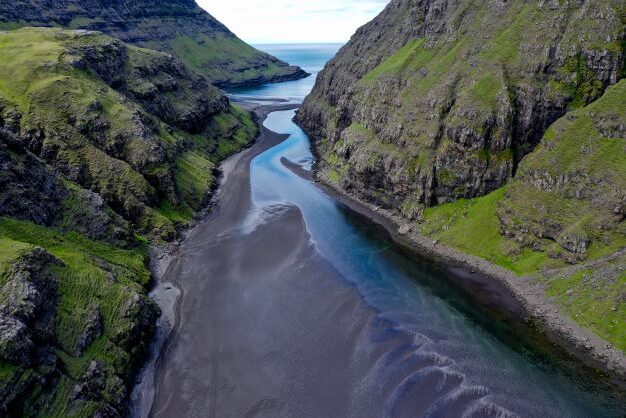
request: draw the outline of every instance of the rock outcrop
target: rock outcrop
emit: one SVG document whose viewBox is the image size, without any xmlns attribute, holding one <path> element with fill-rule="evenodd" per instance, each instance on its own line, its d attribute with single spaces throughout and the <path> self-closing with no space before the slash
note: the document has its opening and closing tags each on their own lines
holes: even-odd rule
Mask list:
<svg viewBox="0 0 626 418">
<path fill-rule="evenodd" d="M 43 164 L 31 155 L 23 153 L 18 144 L 19 140 L 14 134 L 0 128 L 0 216 L 10 216 L 28 220 L 41 225 L 50 225 L 60 212 L 61 200 L 65 192 L 56 175 Z M 16 151 L 10 152 L 9 145 L 16 149 L 24 158 L 17 158 Z"/>
<path fill-rule="evenodd" d="M 8 271 L 3 274 L 0 290 L 0 362 L 3 371 L 0 380 L 0 415 L 16 417 L 45 412 L 52 415 L 63 415 L 58 409 L 66 411 L 89 411 L 95 407 L 118 416 L 124 415 L 127 407 L 126 400 L 133 383 L 132 376 L 143 360 L 158 312 L 155 303 L 140 293 L 127 289 L 119 311 L 112 314 L 116 325 L 105 330 L 105 319 L 99 305 L 91 305 L 85 312 L 84 324 L 72 329 L 63 329 L 66 313 L 61 311 L 71 305 L 67 295 L 62 295 L 60 290 L 73 288 L 63 280 L 85 280 L 78 275 L 66 278 L 62 276 L 68 266 L 39 247 L 25 252 L 13 261 Z M 85 353 L 98 338 L 105 342 L 109 356 L 124 362 L 116 365 L 93 360 L 84 375 L 78 379 L 70 398 L 63 400 L 63 395 L 55 394 L 65 385 L 71 384 L 75 371 L 82 368 L 83 359 L 94 355 Z M 75 351 L 67 353 L 67 339 L 69 334 L 76 334 Z M 63 403 L 54 407 L 49 402 L 59 396 Z M 81 318 L 75 318 L 76 325 L 80 324 Z M 109 306 L 115 301 L 105 300 Z M 126 306 L 137 307 L 130 311 Z M 79 297 L 89 299 L 88 294 Z M 77 316 L 81 312 L 71 312 Z"/>
<path fill-rule="evenodd" d="M 44 385 L 53 376 L 56 363 L 56 356 L 54 352 L 54 335 L 52 331 L 56 317 L 56 303 L 58 299 L 58 280 L 50 270 L 51 266 L 63 264 L 42 249 L 35 249 L 19 257 L 7 273 L 3 284 L 0 288 L 0 363 L 13 365 L 15 371 L 10 380 L 0 383 L 0 411 L 3 415 L 10 413 L 15 404 L 19 404 L 27 392 L 37 385 Z M 36 370 L 42 368 L 42 373 L 24 374 L 25 370 Z"/>
<path fill-rule="evenodd" d="M 222 24 L 198 6 L 194 0 L 86 0 L 18 0 L 0 3 L 0 26 L 11 28 L 27 26 L 60 26 L 68 28 L 100 31 L 130 44 L 171 53 L 192 69 L 207 77 L 212 83 L 221 87 L 228 87 L 284 81 L 306 77 L 307 73 L 297 67 L 291 66 L 244 43 Z"/>
<path fill-rule="evenodd" d="M 571 263 L 583 261 L 589 256 L 590 246 L 616 248 L 626 244 L 626 138 L 626 80 L 622 80 L 617 85 L 610 87 L 602 97 L 588 106 L 570 113 L 550 127 L 539 146 L 521 162 L 517 175 L 508 188 L 505 197 L 498 207 L 498 216 L 502 233 L 513 240 L 533 249 L 546 251 L 554 258 L 562 258 Z"/>
</svg>

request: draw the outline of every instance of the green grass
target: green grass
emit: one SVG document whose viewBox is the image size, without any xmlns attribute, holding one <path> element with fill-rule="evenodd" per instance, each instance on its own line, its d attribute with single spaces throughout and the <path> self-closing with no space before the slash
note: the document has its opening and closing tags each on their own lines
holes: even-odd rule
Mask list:
<svg viewBox="0 0 626 418">
<path fill-rule="evenodd" d="M 0 22 L 0 31 L 9 31 L 19 29 L 23 27 L 28 26 L 28 23 L 24 21 L 13 21 L 11 22 Z"/>
<path fill-rule="evenodd" d="M 249 112 L 235 105 L 231 105 L 229 111 L 216 116 L 215 120 L 218 128 L 215 135 L 217 143 L 217 148 L 213 153 L 211 160 L 216 164 L 246 147 L 255 139 L 258 134 L 258 128 Z M 230 137 L 226 135 L 234 130 Z"/>
<path fill-rule="evenodd" d="M 506 188 L 502 188 L 486 196 L 470 200 L 464 199 L 434 207 L 426 209 L 424 213 L 424 221 L 421 227 L 422 233 L 445 244 L 465 252 L 488 260 L 521 275 L 536 273 L 541 267 L 552 266 L 561 263 L 549 259 L 546 253 L 533 251 L 526 248 L 516 248 L 515 244 L 499 233 L 499 223 L 496 212 L 499 203 L 504 199 Z"/>
<path fill-rule="evenodd" d="M 210 189 L 215 184 L 215 178 L 213 172 L 215 166 L 211 161 L 201 154 L 194 151 L 183 153 L 176 161 L 176 184 L 179 194 L 187 201 L 196 207 L 200 205 Z"/>
<path fill-rule="evenodd" d="M 55 331 L 59 346 L 57 353 L 64 366 L 67 377 L 63 377 L 60 388 L 55 392 L 52 410 L 46 412 L 47 416 L 66 416 L 71 391 L 63 391 L 65 379 L 79 380 L 93 359 L 97 359 L 104 364 L 105 368 L 122 376 L 126 375 L 131 354 L 117 345 L 116 341 L 129 326 L 128 320 L 122 316 L 123 307 L 134 294 L 141 293 L 150 280 L 150 273 L 147 267 L 147 253 L 145 247 L 129 250 L 123 250 L 105 243 L 91 241 L 75 233 L 63 233 L 27 222 L 0 217 L 0 253 L 5 260 L 20 251 L 37 246 L 43 248 L 63 262 L 64 267 L 54 267 L 53 271 L 58 280 L 59 298 Z M 104 318 L 104 334 L 80 357 L 72 357 L 78 338 L 85 328 L 87 315 L 94 304 L 99 305 Z M 93 406 L 73 412 L 71 416 L 88 416 Z M 6 368 L 0 368 L 5 376 L 11 373 Z"/>
<path fill-rule="evenodd" d="M 94 19 L 86 17 L 79 17 L 72 19 L 72 20 L 68 25 L 69 28 L 74 29 L 79 29 L 90 26 L 97 22 L 102 22 L 102 19 Z"/>
<path fill-rule="evenodd" d="M 409 66 L 413 69 L 417 69 L 422 67 L 432 58 L 434 51 L 427 49 L 423 47 L 425 39 L 413 39 L 394 54 L 364 76 L 362 80 L 366 82 L 374 81 L 382 75 L 396 74 L 404 70 Z"/>
<path fill-rule="evenodd" d="M 506 24 L 486 46 L 483 50 L 481 58 L 486 61 L 499 61 L 507 65 L 512 65 L 518 61 L 520 56 L 519 51 L 520 45 L 525 33 L 536 19 L 535 13 L 543 13 L 537 9 L 535 5 L 525 4 L 521 7 L 512 7 L 507 16 L 509 18 L 513 17 L 512 22 Z"/>
<path fill-rule="evenodd" d="M 619 349 L 626 352 L 626 300 L 624 300 L 624 292 L 626 288 L 626 271 L 622 259 L 602 265 L 599 269 L 584 269 L 569 275 L 558 275 L 544 279 L 547 283 L 548 288 L 547 295 L 555 299 L 572 318 L 585 327 L 592 330 L 602 337 L 611 342 Z"/>
<path fill-rule="evenodd" d="M 482 103 L 489 108 L 494 108 L 496 105 L 497 94 L 503 89 L 503 83 L 491 74 L 487 74 L 474 84 L 470 90 L 470 94 L 475 99 L 474 102 Z"/>
<path fill-rule="evenodd" d="M 32 223 L 13 219 L 0 217 L 0 234 L 3 244 L 8 242 L 12 246 L 40 246 L 67 264 L 79 268 L 84 268 L 88 271 L 92 271 L 93 260 L 103 260 L 115 271 L 124 272 L 123 276 L 140 286 L 148 285 L 150 274 L 146 267 L 147 253 L 145 248 L 140 248 L 133 250 L 122 249 L 103 242 L 89 240 L 74 232 L 62 233 L 50 228 L 36 225 Z M 3 247 L 3 253 L 7 250 Z"/>
<path fill-rule="evenodd" d="M 0 361 L 0 384 L 6 382 L 7 382 L 12 378 L 14 374 L 16 369 L 15 366 L 14 366 L 9 363 L 4 361 Z"/>
<path fill-rule="evenodd" d="M 22 242 L 12 240 L 5 237 L 0 236 L 0 277 L 2 277 L 9 267 L 10 267 L 11 263 L 27 250 L 33 248 L 33 246 Z M 0 282 L 1 283 L 4 281 L 0 280 Z"/>
<path fill-rule="evenodd" d="M 331 183 L 336 185 L 340 183 L 341 177 L 337 170 L 332 169 L 327 172 L 328 179 L 329 179 Z"/>
<path fill-rule="evenodd" d="M 61 33 L 55 29 L 30 29 L 21 29 L 0 35 L 0 87 L 0 97 L 4 96 L 14 103 L 18 104 L 23 111 L 27 111 L 28 103 L 27 99 L 32 87 L 38 88 L 38 85 L 33 86 L 33 81 L 37 80 L 38 84 L 54 82 L 59 76 L 55 72 L 45 71 L 41 67 L 46 64 L 55 65 L 62 50 L 61 44 L 49 35 Z"/>
<path fill-rule="evenodd" d="M 259 51 L 237 38 L 222 34 L 218 34 L 214 36 L 202 35 L 195 37 L 181 35 L 169 41 L 168 46 L 174 55 L 192 69 L 206 76 L 211 80 L 241 82 L 259 77 L 261 75 L 269 77 L 281 74 L 285 71 L 273 63 L 268 61 L 265 65 L 255 68 L 250 63 L 259 61 L 263 55 Z M 158 47 L 159 45 L 148 42 L 147 47 Z"/>
<path fill-rule="evenodd" d="M 176 224 L 185 224 L 193 219 L 193 211 L 190 207 L 175 208 L 169 200 L 163 200 L 157 209 L 158 213 Z"/>
</svg>

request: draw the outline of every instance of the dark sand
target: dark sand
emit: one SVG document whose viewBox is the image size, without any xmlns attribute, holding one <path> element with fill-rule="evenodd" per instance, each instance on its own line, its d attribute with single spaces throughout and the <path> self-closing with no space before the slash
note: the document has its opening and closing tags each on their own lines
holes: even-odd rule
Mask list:
<svg viewBox="0 0 626 418">
<path fill-rule="evenodd" d="M 167 272 L 160 281 L 172 283 L 182 293 L 175 310 L 175 324 L 158 363 L 155 383 L 156 389 L 151 417 L 314 417 L 380 415 L 367 405 L 385 405 L 380 398 L 370 397 L 355 407 L 355 388 L 376 359 L 376 353 L 359 353 L 359 341 L 364 328 L 376 328 L 375 313 L 363 303 L 356 290 L 348 285 L 316 251 L 310 241 L 300 212 L 296 207 L 276 206 L 268 215 L 274 218 L 247 235 L 239 229 L 251 206 L 249 172 L 250 161 L 258 154 L 284 140 L 285 136 L 263 129 L 260 140 L 256 145 L 225 164 L 225 174 L 219 196 L 219 203 L 209 217 L 195 228 L 173 256 Z"/>
<path fill-rule="evenodd" d="M 158 360 L 154 380 L 149 372 L 137 389 L 144 417 L 151 404 L 150 417 L 351 417 L 421 416 L 434 401 L 448 393 L 464 393 L 439 412 L 445 416 L 459 416 L 474 399 L 484 396 L 463 384 L 463 377 L 446 369 L 447 362 L 433 353 L 416 351 L 415 340 L 408 339 L 406 334 L 391 331 L 363 301 L 357 291 L 341 278 L 317 252 L 311 243 L 299 208 L 279 205 L 265 210 L 266 221 L 250 232 L 242 229 L 251 208 L 250 163 L 254 157 L 287 138 L 263 128 L 260 139 L 254 146 L 225 162 L 224 175 L 213 212 L 189 233 L 188 238 L 162 261 L 169 266 L 165 272 L 157 271 L 161 286 L 156 295 L 165 311 L 164 319 L 172 323 L 161 336 L 167 341 Z M 444 263 L 458 281 L 484 304 L 505 307 L 509 316 L 525 318 L 526 307 L 518 301 L 516 292 L 498 281 L 491 281 L 482 269 L 463 263 Z M 387 216 L 344 198 L 340 199 L 365 216 L 391 228 Z M 294 108 L 290 105 L 255 107 L 261 123 L 269 111 Z M 311 181 L 310 173 L 284 159 L 284 165 Z M 486 404 L 478 416 L 499 416 L 499 408 Z M 412 386 L 414 373 L 420 374 L 420 385 Z M 392 233 L 401 243 L 404 236 Z"/>
</svg>

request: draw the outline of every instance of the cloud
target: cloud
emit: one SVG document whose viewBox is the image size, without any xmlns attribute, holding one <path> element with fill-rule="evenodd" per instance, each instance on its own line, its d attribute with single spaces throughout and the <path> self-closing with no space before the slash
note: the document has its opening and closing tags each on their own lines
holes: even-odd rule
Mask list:
<svg viewBox="0 0 626 418">
<path fill-rule="evenodd" d="M 291 0 L 198 0 L 199 4 L 244 40 L 251 43 L 303 43 L 346 42 L 358 28 L 373 18 L 385 7 L 390 0 L 302 0 L 295 2 Z"/>
</svg>

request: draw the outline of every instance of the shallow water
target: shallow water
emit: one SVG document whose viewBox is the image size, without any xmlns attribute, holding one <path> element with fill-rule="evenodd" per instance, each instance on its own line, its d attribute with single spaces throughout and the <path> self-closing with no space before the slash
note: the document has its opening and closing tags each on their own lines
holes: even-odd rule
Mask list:
<svg viewBox="0 0 626 418">
<path fill-rule="evenodd" d="M 513 325 L 494 321 L 486 310 L 473 306 L 472 300 L 449 285 L 443 273 L 405 253 L 387 240 L 384 235 L 345 208 L 314 185 L 290 171 L 280 161 L 285 158 L 310 170 L 313 159 L 307 135 L 292 122 L 294 110 L 271 113 L 264 124 L 271 130 L 291 135 L 288 140 L 255 158 L 250 166 L 254 207 L 245 224 L 250 231 L 256 223 L 271 222 L 271 218 L 257 216 L 266 208 L 278 205 L 291 205 L 299 208 L 315 248 L 334 267 L 341 277 L 355 287 L 365 303 L 376 312 L 375 324 L 364 328 L 359 341 L 360 349 L 368 352 L 381 350 L 382 354 L 361 381 L 360 393 L 389 392 L 384 410 L 387 416 L 506 416 L 509 412 L 520 416 L 565 417 L 623 417 L 625 409 L 597 386 L 588 385 L 583 376 L 566 371 L 562 365 L 548 355 L 529 349 Z M 295 82 L 291 92 L 289 83 L 236 92 L 246 96 L 282 97 L 294 98 L 301 97 L 304 82 Z M 298 64 L 297 55 L 292 52 L 291 62 Z M 310 57 L 303 65 L 316 60 Z M 298 53 L 306 57 L 307 50 Z M 320 51 L 309 50 L 312 55 Z"/>
<path fill-rule="evenodd" d="M 292 121 L 294 111 L 271 112 L 264 124 L 273 131 L 289 135 L 288 139 L 253 158 L 245 153 L 229 162 L 230 170 L 219 207 L 199 225 L 180 247 L 160 287 L 177 290 L 181 296 L 175 308 L 175 328 L 155 368 L 154 389 L 150 372 L 136 391 L 137 416 L 354 418 L 405 417 L 623 417 L 624 403 L 551 351 L 524 324 L 478 303 L 476 298 L 460 290 L 444 271 L 391 242 L 384 230 L 342 205 L 311 182 L 296 175 L 282 163 L 285 159 L 310 171 L 313 161 L 308 137 Z M 315 80 L 309 79 L 231 92 L 233 98 L 254 97 L 260 102 L 279 99 L 300 102 Z M 315 73 L 338 47 L 280 46 L 269 51 Z M 246 167 L 250 167 L 249 193 Z"/>
</svg>

